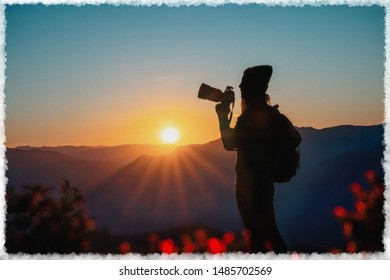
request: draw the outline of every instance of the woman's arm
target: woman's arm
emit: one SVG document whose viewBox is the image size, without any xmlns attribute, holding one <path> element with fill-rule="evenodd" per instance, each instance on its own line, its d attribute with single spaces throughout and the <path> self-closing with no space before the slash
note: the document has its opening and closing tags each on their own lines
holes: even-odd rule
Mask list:
<svg viewBox="0 0 390 280">
<path fill-rule="evenodd" d="M 216 111 L 218 116 L 220 132 L 221 134 L 221 138 L 225 149 L 229 151 L 234 151 L 236 148 L 236 134 L 234 129 L 230 128 L 230 121 L 228 116 L 230 112 L 230 108 L 224 104 L 217 104 L 216 107 Z"/>
</svg>

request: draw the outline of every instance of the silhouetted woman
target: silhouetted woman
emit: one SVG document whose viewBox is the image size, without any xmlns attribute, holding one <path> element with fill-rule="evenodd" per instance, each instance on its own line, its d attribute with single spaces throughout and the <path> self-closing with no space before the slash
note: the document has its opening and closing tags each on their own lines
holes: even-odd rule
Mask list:
<svg viewBox="0 0 390 280">
<path fill-rule="evenodd" d="M 245 69 L 240 86 L 242 102 L 242 113 L 238 118 L 235 128 L 230 128 L 229 113 L 229 104 L 217 104 L 216 109 L 218 116 L 223 144 L 226 150 L 237 151 L 236 172 L 236 194 L 239 211 L 246 228 L 251 231 L 251 251 L 255 253 L 260 252 L 273 251 L 277 253 L 282 253 L 287 251 L 285 243 L 276 225 L 273 202 L 274 190 L 274 183 L 270 176 L 269 163 L 272 157 L 270 153 L 270 146 L 274 140 L 271 136 L 275 122 L 272 108 L 269 104 L 269 96 L 266 92 L 268 88 L 268 84 L 272 74 L 272 66 L 265 65 Z"/>
</svg>

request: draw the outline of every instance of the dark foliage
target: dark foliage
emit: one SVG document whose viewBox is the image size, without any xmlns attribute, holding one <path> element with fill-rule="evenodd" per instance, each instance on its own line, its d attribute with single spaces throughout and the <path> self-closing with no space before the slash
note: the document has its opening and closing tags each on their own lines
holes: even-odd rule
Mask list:
<svg viewBox="0 0 390 280">
<path fill-rule="evenodd" d="M 61 186 L 60 196 L 56 199 L 52 193 L 52 189 L 41 185 L 25 186 L 23 192 L 15 194 L 12 190 L 8 190 L 6 195 L 7 207 L 6 236 L 6 248 L 8 253 L 19 253 L 40 254 L 57 253 L 63 254 L 72 253 L 79 253 L 89 251 L 89 239 L 91 234 L 94 229 L 94 221 L 88 217 L 84 207 L 85 200 L 81 190 L 75 187 L 70 186 L 69 182 L 65 180 Z"/>
</svg>

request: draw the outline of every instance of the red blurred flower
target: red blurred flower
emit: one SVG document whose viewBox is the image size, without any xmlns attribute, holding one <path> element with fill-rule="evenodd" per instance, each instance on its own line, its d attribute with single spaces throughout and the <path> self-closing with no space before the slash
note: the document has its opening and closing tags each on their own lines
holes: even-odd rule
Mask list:
<svg viewBox="0 0 390 280">
<path fill-rule="evenodd" d="M 92 219 L 88 219 L 86 222 L 86 226 L 87 230 L 91 231 L 95 230 L 96 226 L 96 224 L 94 220 Z"/>
<path fill-rule="evenodd" d="M 194 236 L 196 240 L 196 246 L 197 246 L 199 250 L 206 250 L 207 245 L 207 241 L 208 235 L 206 231 L 202 229 L 198 229 L 194 231 Z"/>
<path fill-rule="evenodd" d="M 365 176 L 366 181 L 370 184 L 375 182 L 377 176 L 375 171 L 371 170 L 367 170 L 369 171 L 366 171 Z"/>
<path fill-rule="evenodd" d="M 199 241 L 204 241 L 206 240 L 208 236 L 206 232 L 202 229 L 199 229 L 195 230 L 194 234 L 195 238 Z"/>
<path fill-rule="evenodd" d="M 159 242 L 159 247 L 162 253 L 169 254 L 171 254 L 175 252 L 176 251 L 175 249 L 176 247 L 173 240 L 171 239 L 164 239 Z"/>
<path fill-rule="evenodd" d="M 357 201 L 355 204 L 355 206 L 356 210 L 360 213 L 365 213 L 365 212 L 367 208 L 367 206 L 365 202 L 361 201 Z"/>
<path fill-rule="evenodd" d="M 384 186 L 380 184 L 375 184 L 373 187 L 373 192 L 376 194 L 381 196 L 382 194 L 383 196 L 384 190 Z"/>
<path fill-rule="evenodd" d="M 357 248 L 356 243 L 352 241 L 351 241 L 347 243 L 346 247 L 346 251 L 350 253 L 352 253 L 356 252 Z"/>
<path fill-rule="evenodd" d="M 245 228 L 242 230 L 242 234 L 244 246 L 244 250 L 247 252 L 249 252 L 251 247 L 251 231 L 249 229 Z"/>
<path fill-rule="evenodd" d="M 332 254 L 337 254 L 341 253 L 341 250 L 337 248 L 333 247 L 329 249 L 329 252 Z"/>
<path fill-rule="evenodd" d="M 353 224 L 349 222 L 344 222 L 343 225 L 343 235 L 348 238 L 350 238 L 352 235 L 353 228 Z"/>
<path fill-rule="evenodd" d="M 192 253 L 196 251 L 196 245 L 194 243 L 190 242 L 191 243 L 186 243 L 183 248 L 183 252 L 186 253 Z"/>
<path fill-rule="evenodd" d="M 362 186 L 358 183 L 354 182 L 356 183 L 352 183 L 350 186 L 350 190 L 354 193 L 357 194 L 361 192 L 362 190 Z"/>
<path fill-rule="evenodd" d="M 251 237 L 251 233 L 249 229 L 244 228 L 242 231 L 242 233 L 243 239 L 249 241 Z"/>
<path fill-rule="evenodd" d="M 121 243 L 120 242 L 119 249 L 121 254 L 126 254 L 131 252 L 131 246 L 129 242 L 125 241 Z"/>
<path fill-rule="evenodd" d="M 341 206 L 336 206 L 333 210 L 334 214 L 339 218 L 346 218 L 348 214 L 345 208 Z"/>
<path fill-rule="evenodd" d="M 196 251 L 196 246 L 193 241 L 190 235 L 186 234 L 183 234 L 181 237 L 181 241 L 183 245 L 182 251 L 185 253 L 192 253 Z"/>
<path fill-rule="evenodd" d="M 273 243 L 269 241 L 265 241 L 265 245 L 266 251 L 273 251 L 274 249 Z"/>
<path fill-rule="evenodd" d="M 181 237 L 181 241 L 183 245 L 187 244 L 192 242 L 192 240 L 191 236 L 187 234 L 183 234 Z"/>
<path fill-rule="evenodd" d="M 226 247 L 222 241 L 217 238 L 213 237 L 209 238 L 207 243 L 208 245 L 208 252 L 213 254 L 217 254 L 226 252 Z"/>
<path fill-rule="evenodd" d="M 229 231 L 225 233 L 223 237 L 223 242 L 226 244 L 224 245 L 229 245 L 235 240 L 235 236 L 234 232 L 230 231 Z"/>
</svg>

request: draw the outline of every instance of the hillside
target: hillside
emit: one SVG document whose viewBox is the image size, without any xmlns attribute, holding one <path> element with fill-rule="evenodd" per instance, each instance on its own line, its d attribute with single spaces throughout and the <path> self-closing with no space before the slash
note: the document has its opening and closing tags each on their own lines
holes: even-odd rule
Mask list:
<svg viewBox="0 0 390 280">
<path fill-rule="evenodd" d="M 48 147 L 50 146 L 37 147 L 25 146 L 17 147 L 18 150 L 32 150 L 51 151 L 55 151 L 65 155 L 68 155 L 91 160 L 107 161 L 116 162 L 124 165 L 130 163 L 140 156 L 143 155 L 159 155 L 164 154 L 170 152 L 176 148 L 175 146 L 167 145 L 132 144 L 134 145 L 103 146 L 64 146 Z"/>
<path fill-rule="evenodd" d="M 92 160 L 67 155 L 54 151 L 44 151 L 36 149 L 25 150 L 21 149 L 6 149 L 7 166 L 6 175 L 8 182 L 7 187 L 12 187 L 19 191 L 23 185 L 42 184 L 52 187 L 57 187 L 62 183 L 63 179 L 69 180 L 75 186 L 79 187 L 86 193 L 101 183 L 101 181 L 118 172 L 123 165 L 115 162 Z"/>
</svg>

